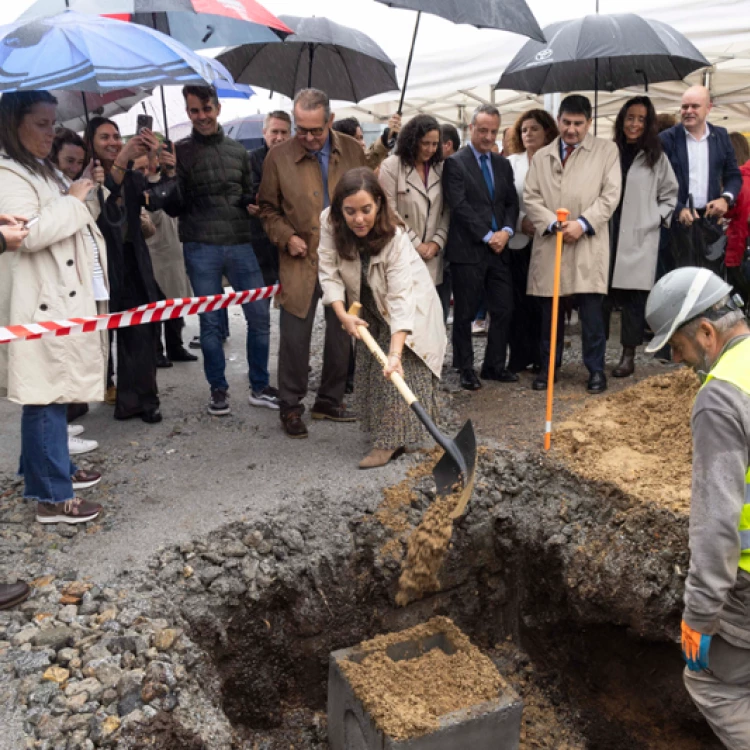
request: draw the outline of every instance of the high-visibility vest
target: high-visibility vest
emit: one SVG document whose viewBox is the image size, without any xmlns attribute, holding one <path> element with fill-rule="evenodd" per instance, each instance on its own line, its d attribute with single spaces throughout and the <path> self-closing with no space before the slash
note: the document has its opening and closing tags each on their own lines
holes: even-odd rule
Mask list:
<svg viewBox="0 0 750 750">
<path fill-rule="evenodd" d="M 734 346 L 723 355 L 708 374 L 702 387 L 713 379 L 718 379 L 733 385 L 750 397 L 750 336 Z M 750 466 L 745 474 L 745 493 L 743 509 L 740 518 L 738 527 L 741 551 L 739 563 L 740 568 L 750 574 Z"/>
</svg>

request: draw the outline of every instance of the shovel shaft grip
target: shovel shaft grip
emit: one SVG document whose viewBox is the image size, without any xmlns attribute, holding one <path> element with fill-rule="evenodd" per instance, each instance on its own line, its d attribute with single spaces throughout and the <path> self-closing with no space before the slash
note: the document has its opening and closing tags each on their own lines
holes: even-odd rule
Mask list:
<svg viewBox="0 0 750 750">
<path fill-rule="evenodd" d="M 388 357 L 365 326 L 358 326 L 357 329 L 361 339 L 370 351 L 381 363 L 385 368 L 388 363 Z M 406 402 L 411 407 L 417 400 L 415 395 L 408 386 L 401 375 L 397 373 L 392 373 L 390 379 Z M 359 317 L 362 308 L 360 303 L 356 302 L 351 305 L 348 313 Z"/>
</svg>

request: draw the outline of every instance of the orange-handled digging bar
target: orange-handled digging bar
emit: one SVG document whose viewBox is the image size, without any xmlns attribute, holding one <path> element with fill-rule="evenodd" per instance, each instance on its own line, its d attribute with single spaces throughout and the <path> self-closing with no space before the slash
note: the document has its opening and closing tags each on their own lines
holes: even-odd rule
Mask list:
<svg viewBox="0 0 750 750">
<path fill-rule="evenodd" d="M 551 437 L 554 393 L 555 371 L 557 339 L 557 330 L 559 314 L 560 280 L 563 243 L 563 236 L 562 223 L 568 219 L 569 211 L 565 209 L 558 209 L 556 213 L 557 217 L 555 262 L 552 307 L 552 315 L 550 339 L 550 353 L 548 370 L 546 416 L 544 440 L 544 447 L 545 451 L 549 450 L 551 445 Z"/>
</svg>

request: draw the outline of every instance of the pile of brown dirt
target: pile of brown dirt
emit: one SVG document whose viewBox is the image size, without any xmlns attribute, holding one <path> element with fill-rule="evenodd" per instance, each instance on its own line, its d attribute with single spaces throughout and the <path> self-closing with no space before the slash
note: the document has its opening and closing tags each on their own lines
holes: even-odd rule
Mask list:
<svg viewBox="0 0 750 750">
<path fill-rule="evenodd" d="M 379 636 L 360 645 L 359 650 L 368 654 L 360 663 L 350 660 L 342 661 L 340 665 L 355 693 L 379 728 L 393 740 L 402 740 L 429 733 L 439 727 L 439 718 L 446 714 L 496 699 L 502 690 L 510 690 L 490 659 L 481 653 L 448 618 L 436 617 L 427 622 L 405 631 Z M 443 632 L 455 648 L 455 653 L 449 654 L 439 648 L 434 648 L 415 658 L 393 661 L 386 652 L 389 646 L 407 641 L 417 641 Z"/>
<path fill-rule="evenodd" d="M 588 403 L 555 428 L 553 436 L 554 452 L 584 478 L 614 485 L 624 492 L 645 502 L 654 502 L 677 512 L 689 512 L 692 463 L 692 443 L 690 416 L 694 400 L 700 385 L 698 378 L 691 370 L 684 369 L 645 380 L 616 394 Z"/>
</svg>

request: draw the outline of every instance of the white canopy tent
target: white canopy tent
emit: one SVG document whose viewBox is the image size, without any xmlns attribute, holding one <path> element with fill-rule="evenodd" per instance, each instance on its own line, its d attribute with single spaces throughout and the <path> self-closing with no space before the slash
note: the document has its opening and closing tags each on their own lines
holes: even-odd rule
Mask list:
<svg viewBox="0 0 750 750">
<path fill-rule="evenodd" d="M 404 116 L 427 111 L 442 121 L 465 124 L 477 103 L 494 101 L 504 114 L 504 124 L 510 124 L 516 114 L 531 106 L 543 106 L 543 98 L 523 93 L 493 90 L 502 71 L 527 39 L 505 32 L 456 25 L 427 13 L 422 15 L 404 108 Z M 708 77 L 716 105 L 710 119 L 733 130 L 750 131 L 750 0 L 600 0 L 600 13 L 633 12 L 668 23 L 689 38 L 713 64 Z M 261 0 L 275 14 L 326 16 L 371 35 L 396 63 L 399 80 L 403 79 L 416 13 L 394 9 L 370 0 Z M 568 0 L 564 3 L 547 0 L 528 0 L 542 28 L 550 23 L 595 12 L 595 0 Z M 247 101 L 227 100 L 223 103 L 222 121 L 279 108 L 290 109 L 289 99 L 257 88 L 258 95 Z M 364 120 L 385 121 L 398 105 L 397 92 L 374 97 L 353 107 L 350 103 L 334 103 L 338 117 L 353 114 Z M 672 82 L 649 86 L 658 111 L 677 112 L 682 90 L 690 84 L 704 81 L 704 71 L 692 75 L 686 83 Z M 623 101 L 630 95 L 643 92 L 642 87 L 610 94 L 600 93 L 600 134 L 612 122 Z M 184 105 L 178 88 L 167 89 L 168 112 L 172 125 L 185 121 Z M 117 117 L 124 134 L 134 131 L 136 115 L 143 110 L 139 104 L 131 113 Z M 158 127 L 162 122 L 160 102 L 154 97 L 144 105 Z M 0 23 L 7 23 L 25 8 L 0 9 Z"/>
</svg>

